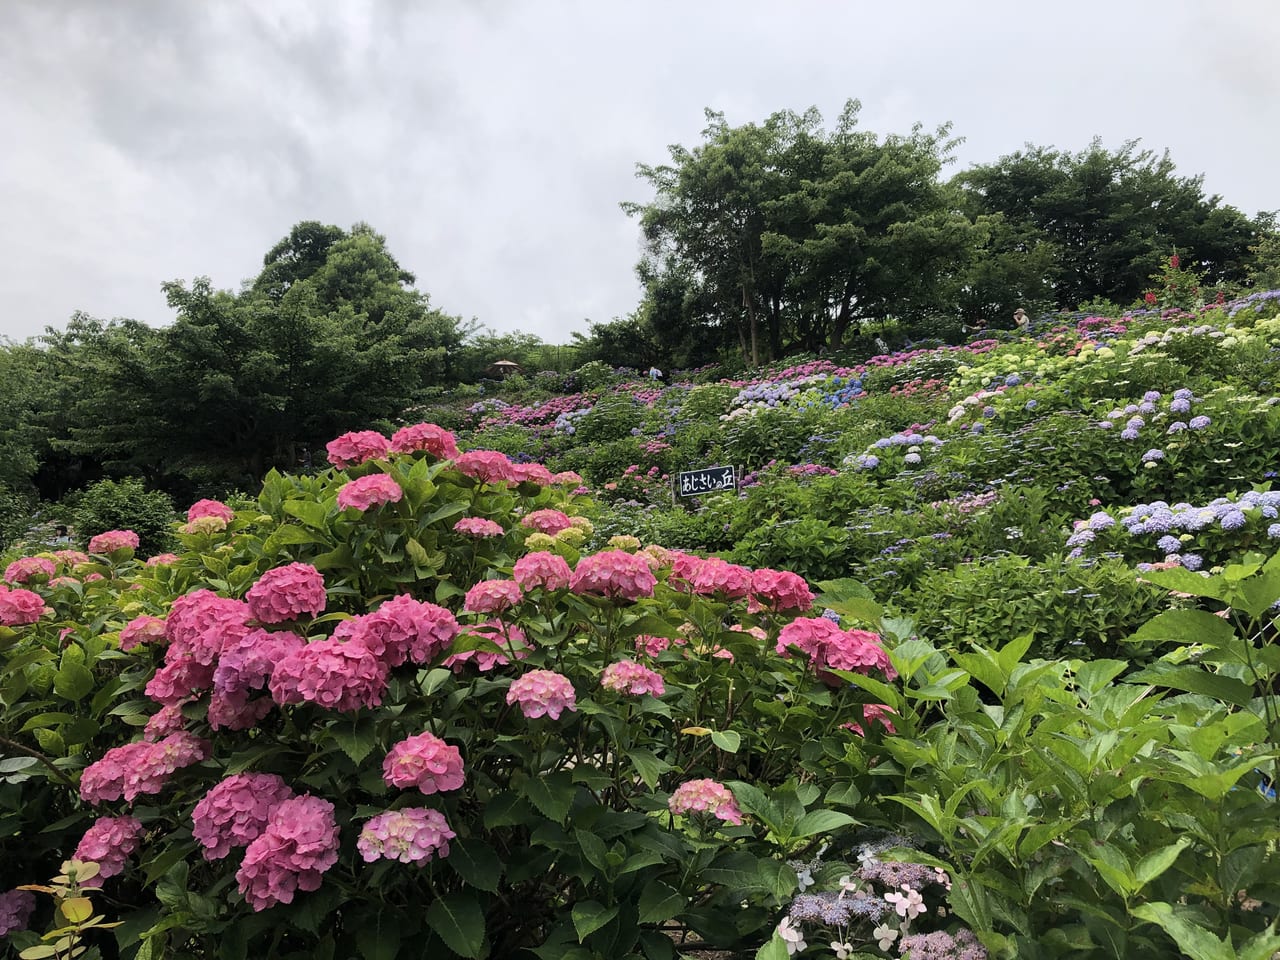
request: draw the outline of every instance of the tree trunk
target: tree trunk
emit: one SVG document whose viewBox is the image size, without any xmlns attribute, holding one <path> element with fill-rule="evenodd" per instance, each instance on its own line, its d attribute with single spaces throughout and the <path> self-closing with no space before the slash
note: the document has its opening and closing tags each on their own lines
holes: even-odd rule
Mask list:
<svg viewBox="0 0 1280 960">
<path fill-rule="evenodd" d="M 757 316 L 746 286 L 743 285 L 743 303 L 748 312 L 750 333 L 751 364 L 753 368 L 759 367 L 759 325 Z"/>
</svg>

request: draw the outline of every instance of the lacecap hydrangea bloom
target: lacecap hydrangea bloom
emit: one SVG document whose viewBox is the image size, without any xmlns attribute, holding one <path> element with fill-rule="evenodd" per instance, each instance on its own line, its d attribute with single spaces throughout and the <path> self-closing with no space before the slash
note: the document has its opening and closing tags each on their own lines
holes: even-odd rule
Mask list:
<svg viewBox="0 0 1280 960">
<path fill-rule="evenodd" d="M 736 825 L 742 825 L 742 814 L 731 791 L 723 785 L 712 779 L 707 778 L 684 782 L 674 791 L 668 802 L 668 806 L 673 814 L 684 815 L 692 813 L 709 813 L 721 820 Z"/>
<path fill-rule="evenodd" d="M 479 538 L 500 537 L 505 532 L 502 526 L 494 521 L 478 517 L 465 517 L 454 523 L 453 530 L 458 533 Z"/>
<path fill-rule="evenodd" d="M 337 503 L 340 509 L 356 509 L 362 512 L 383 504 L 400 502 L 404 492 L 394 478 L 385 474 L 377 473 L 358 478 L 343 485 L 337 495 Z"/>
<path fill-rule="evenodd" d="M 632 601 L 652 596 L 656 585 L 656 579 L 648 563 L 642 557 L 618 550 L 613 550 L 582 557 L 570 578 L 570 589 L 575 593 Z"/>
<path fill-rule="evenodd" d="M 122 873 L 128 859 L 138 847 L 144 829 L 140 821 L 130 816 L 98 818 L 81 839 L 74 853 L 74 860 L 97 863 L 101 869 L 97 878 L 108 878 Z M 100 882 L 91 882 L 87 885 L 100 886 Z"/>
<path fill-rule="evenodd" d="M 339 850 L 339 833 L 332 803 L 310 795 L 287 799 L 275 808 L 265 830 L 246 848 L 243 862 L 236 875 L 240 891 L 255 912 L 283 903 L 291 903 L 297 890 L 314 891 L 321 885 L 323 873 L 337 862 Z"/>
<path fill-rule="evenodd" d="M 344 434 L 329 442 L 326 446 L 329 462 L 340 470 L 362 463 L 368 460 L 386 458 L 390 449 L 390 443 L 386 437 L 375 431 L 358 431 Z"/>
<path fill-rule="evenodd" d="M 46 580 L 56 574 L 56 563 L 49 558 L 32 556 L 19 558 L 8 565 L 4 572 L 3 579 L 15 585 L 33 581 Z"/>
<path fill-rule="evenodd" d="M 326 597 L 323 577 L 316 568 L 308 564 L 296 562 L 266 571 L 247 592 L 245 598 L 255 618 L 264 623 L 277 623 L 295 619 L 303 614 L 318 615 L 325 609 Z"/>
<path fill-rule="evenodd" d="M 518 703 L 525 717 L 531 719 L 547 716 L 557 720 L 564 710 L 576 711 L 576 694 L 568 678 L 556 672 L 547 670 L 532 670 L 513 681 L 507 693 L 506 700 L 508 704 Z"/>
<path fill-rule="evenodd" d="M 428 731 L 405 739 L 395 744 L 383 760 L 383 779 L 389 786 L 405 789 L 415 788 L 426 795 L 459 789 L 465 780 L 462 757 L 458 749 Z"/>
<path fill-rule="evenodd" d="M 665 685 L 661 674 L 632 660 L 623 660 L 609 664 L 601 675 L 601 686 L 606 689 L 625 694 L 636 695 L 650 694 L 656 697 L 662 696 L 665 691 Z"/>
<path fill-rule="evenodd" d="M 394 860 L 404 863 L 426 863 L 435 857 L 441 859 L 449 855 L 449 840 L 457 836 L 449 827 L 443 814 L 435 809 L 410 807 L 378 814 L 369 820 L 361 832 L 357 841 L 357 850 L 367 863 L 382 859 Z"/>
<path fill-rule="evenodd" d="M 140 542 L 137 534 L 130 530 L 114 530 L 101 533 L 90 539 L 88 546 L 89 554 L 109 554 L 119 550 L 131 549 L 136 550 Z"/>
<path fill-rule="evenodd" d="M 263 773 L 246 773 L 228 776 L 210 789 L 197 804 L 192 814 L 194 839 L 202 846 L 204 859 L 212 861 L 224 858 L 235 848 L 246 847 L 263 833 L 279 805 L 294 796 L 293 792 L 278 775 Z"/>
<path fill-rule="evenodd" d="M 567 561 L 562 557 L 547 551 L 539 551 L 525 555 L 516 561 L 513 570 L 513 579 L 527 592 L 538 588 L 550 591 L 568 588 L 572 573 Z"/>
<path fill-rule="evenodd" d="M 398 453 L 411 453 L 417 451 L 424 451 L 439 459 L 455 459 L 459 453 L 454 434 L 437 425 L 428 423 L 420 423 L 399 429 L 391 436 L 390 451 Z"/>
</svg>

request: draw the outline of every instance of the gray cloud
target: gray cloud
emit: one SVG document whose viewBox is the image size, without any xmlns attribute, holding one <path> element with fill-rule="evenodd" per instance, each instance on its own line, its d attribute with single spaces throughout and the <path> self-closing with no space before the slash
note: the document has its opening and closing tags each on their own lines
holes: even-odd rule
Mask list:
<svg viewBox="0 0 1280 960">
<path fill-rule="evenodd" d="M 0 156 L 0 334 L 20 338 L 64 322 L 73 310 L 167 323 L 160 281 L 206 275 L 227 288 L 256 273 L 263 253 L 299 219 L 373 223 L 437 305 L 500 329 L 521 329 L 558 342 L 591 320 L 623 315 L 636 305 L 638 233 L 616 204 L 647 197 L 633 165 L 665 160 L 667 143 L 697 143 L 704 105 L 722 109 L 735 124 L 815 104 L 832 120 L 848 96 L 863 100 L 862 126 L 883 134 L 954 120 L 960 166 L 993 159 L 1031 142 L 1081 150 L 1096 133 L 1110 146 L 1136 136 L 1154 150 L 1170 149 L 1183 174 L 1205 173 L 1206 188 L 1250 213 L 1280 206 L 1273 176 L 1280 80 L 1268 55 L 1280 42 L 1280 25 L 1269 0 L 1082 2 L 1051 7 L 1001 0 L 973 4 L 734 0 L 651 0 L 645 4 L 498 0 L 171 3 L 160 0 L 10 0 L 0 8 L 0 122 L 8 147 Z"/>
</svg>

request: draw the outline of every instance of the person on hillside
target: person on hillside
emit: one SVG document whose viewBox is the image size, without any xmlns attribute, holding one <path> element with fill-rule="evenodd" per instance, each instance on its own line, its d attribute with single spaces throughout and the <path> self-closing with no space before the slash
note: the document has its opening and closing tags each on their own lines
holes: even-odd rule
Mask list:
<svg viewBox="0 0 1280 960">
<path fill-rule="evenodd" d="M 987 321 L 983 318 L 979 317 L 972 325 L 966 324 L 962 324 L 962 332 L 967 335 L 981 336 L 986 333 Z"/>
<path fill-rule="evenodd" d="M 1030 332 L 1031 320 L 1023 308 L 1019 307 L 1014 311 L 1014 318 L 1016 326 L 1019 332 L 1025 334 Z"/>
</svg>

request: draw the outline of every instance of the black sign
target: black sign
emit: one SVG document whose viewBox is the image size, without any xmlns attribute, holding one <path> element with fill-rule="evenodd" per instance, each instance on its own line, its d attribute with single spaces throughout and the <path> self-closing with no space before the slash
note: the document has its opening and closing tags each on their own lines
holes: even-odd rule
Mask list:
<svg viewBox="0 0 1280 960">
<path fill-rule="evenodd" d="M 678 492 L 680 496 L 695 496 L 708 493 L 736 489 L 736 475 L 733 467 L 711 467 L 693 471 L 681 472 L 678 475 Z"/>
</svg>

